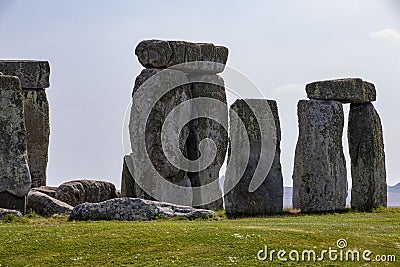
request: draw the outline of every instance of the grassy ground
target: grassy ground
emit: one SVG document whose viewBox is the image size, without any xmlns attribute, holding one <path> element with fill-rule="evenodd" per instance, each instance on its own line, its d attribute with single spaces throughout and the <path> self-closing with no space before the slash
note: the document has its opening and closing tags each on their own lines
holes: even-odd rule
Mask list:
<svg viewBox="0 0 400 267">
<path fill-rule="evenodd" d="M 400 266 L 400 210 L 392 209 L 365 213 L 348 212 L 341 214 L 287 215 L 264 218 L 244 218 L 231 220 L 223 217 L 215 220 L 160 220 L 144 222 L 95 221 L 81 222 L 69 222 L 66 217 L 40 218 L 25 218 L 20 221 L 0 222 L 0 266 L 209 266 L 360 266 Z M 321 262 L 301 262 L 301 252 L 306 249 L 316 251 L 319 258 L 322 249 L 337 249 L 336 241 L 342 238 L 346 239 L 349 246 L 341 251 L 358 249 L 361 253 L 368 249 L 374 253 L 369 256 L 372 260 L 377 255 L 394 255 L 398 257 L 395 263 L 368 262 L 361 261 L 357 262 L 330 261 L 327 254 Z M 286 250 L 288 254 L 293 249 L 300 251 L 300 262 L 290 261 L 284 262 L 277 260 L 276 251 L 272 262 L 268 259 L 264 261 L 257 260 L 257 253 L 266 246 L 271 250 Z"/>
</svg>

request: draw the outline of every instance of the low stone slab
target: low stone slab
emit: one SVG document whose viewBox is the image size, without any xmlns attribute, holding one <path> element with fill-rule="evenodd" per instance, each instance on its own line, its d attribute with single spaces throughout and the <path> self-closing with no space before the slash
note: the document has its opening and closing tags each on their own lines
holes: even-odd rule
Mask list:
<svg viewBox="0 0 400 267">
<path fill-rule="evenodd" d="M 29 170 L 31 175 L 32 187 L 38 187 L 46 185 L 46 174 L 48 158 L 49 137 L 50 133 L 49 110 L 49 105 L 45 90 L 49 85 L 50 66 L 48 61 L 21 60 L 0 60 L 0 71 L 7 75 L 17 76 L 20 80 L 22 89 L 24 109 L 24 116 L 26 132 L 26 138 L 28 157 Z"/>
<path fill-rule="evenodd" d="M 387 207 L 387 188 L 386 179 L 385 156 L 382 127 L 380 118 L 372 103 L 366 103 L 364 104 L 352 104 L 350 108 L 348 133 L 349 149 L 351 160 L 352 187 L 351 202 L 352 208 L 362 211 L 369 211 L 380 206 Z"/>
<path fill-rule="evenodd" d="M 88 180 L 75 180 L 77 181 L 72 181 L 61 184 L 57 189 L 55 198 L 69 204 L 70 205 L 75 206 L 82 203 L 87 202 L 95 203 L 118 197 L 116 190 L 115 185 L 109 182 L 102 181 Z"/>
<path fill-rule="evenodd" d="M 5 216 L 9 214 L 13 214 L 17 217 L 22 218 L 23 216 L 21 212 L 20 211 L 8 209 L 0 208 L 0 220 L 4 219 Z"/>
<path fill-rule="evenodd" d="M 118 198 L 98 203 L 85 203 L 75 206 L 70 216 L 70 220 L 148 220 L 152 220 L 160 217 L 165 218 L 182 217 L 191 219 L 215 217 L 215 213 L 209 210 L 197 209 L 190 207 L 171 204 L 163 202 L 160 202 L 135 198 Z"/>
<path fill-rule="evenodd" d="M 341 79 L 321 81 L 314 82 L 306 85 L 306 90 L 307 94 L 310 99 L 329 100 L 334 100 L 339 101 L 343 103 L 360 103 L 371 102 L 376 100 L 376 92 L 374 84 L 364 81 L 359 78 L 348 78 L 346 79 Z"/>
<path fill-rule="evenodd" d="M 136 54 L 140 63 L 146 68 L 156 68 L 161 69 L 188 62 L 199 61 L 207 61 L 221 64 L 210 64 L 204 63 L 194 64 L 190 66 L 183 67 L 179 67 L 179 69 L 190 72 L 194 71 L 198 72 L 219 73 L 223 71 L 228 57 L 228 48 L 221 46 L 216 46 L 210 43 L 196 43 L 181 41 L 149 40 L 144 40 L 138 44 L 135 50 L 135 54 Z"/>
<path fill-rule="evenodd" d="M 57 187 L 45 186 L 40 186 L 42 187 L 32 188 L 31 191 L 35 191 L 38 192 L 43 193 L 51 197 L 55 198 L 57 189 Z"/>
<path fill-rule="evenodd" d="M 22 60 L 0 60 L 0 72 L 6 75 L 16 76 L 20 78 L 22 88 L 48 88 L 50 85 L 49 80 L 50 70 L 50 66 L 48 61 Z"/>
<path fill-rule="evenodd" d="M 45 216 L 51 216 L 55 214 L 59 214 L 64 215 L 71 212 L 73 208 L 73 206 L 51 197 L 43 193 L 36 191 L 32 190 L 28 193 L 27 200 L 27 211 L 32 211 L 40 215 Z"/>
</svg>

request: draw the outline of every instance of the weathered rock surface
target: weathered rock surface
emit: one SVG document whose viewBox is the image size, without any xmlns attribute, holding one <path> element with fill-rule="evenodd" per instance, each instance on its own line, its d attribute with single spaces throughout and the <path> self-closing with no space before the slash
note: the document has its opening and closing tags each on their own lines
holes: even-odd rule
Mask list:
<svg viewBox="0 0 400 267">
<path fill-rule="evenodd" d="M 70 216 L 70 220 L 148 220 L 152 220 L 160 217 L 164 218 L 181 217 L 192 219 L 214 217 L 215 213 L 209 210 L 197 209 L 186 206 L 182 206 L 161 202 L 146 200 L 135 198 L 118 198 L 98 203 L 86 203 L 75 206 Z"/>
<path fill-rule="evenodd" d="M 226 94 L 223 79 L 217 75 L 196 75 L 197 77 L 193 79 L 206 82 L 198 82 L 190 84 L 191 96 L 192 99 L 202 97 L 215 99 L 221 101 L 226 107 L 222 114 L 220 109 L 216 107 L 211 102 L 208 106 L 192 104 L 192 114 L 199 114 L 201 110 L 205 109 L 214 114 L 219 113 L 221 118 L 221 124 L 209 118 L 198 118 L 190 121 L 189 125 L 190 129 L 190 133 L 187 142 L 187 147 L 188 159 L 192 160 L 196 160 L 200 157 L 199 142 L 207 137 L 213 141 L 217 148 L 217 154 L 212 164 L 204 170 L 197 172 L 189 172 L 188 176 L 193 187 L 206 185 L 218 179 L 220 169 L 224 162 L 227 150 L 228 140 L 228 135 L 226 129 L 228 129 L 228 108 L 226 105 Z M 222 192 L 220 188 L 216 188 L 221 198 L 211 203 L 200 206 L 201 208 L 208 209 L 219 210 L 223 209 Z M 194 196 L 198 202 L 206 199 L 206 195 L 211 192 L 201 191 L 199 196 Z M 210 148 L 205 148 L 204 151 L 210 151 Z"/>
<path fill-rule="evenodd" d="M 55 198 L 57 189 L 57 187 L 46 186 L 42 186 L 37 188 L 32 188 L 31 191 L 35 191 L 38 192 L 43 193 L 51 197 Z"/>
<path fill-rule="evenodd" d="M 31 88 L 35 89 L 40 88 L 46 88 L 50 86 L 49 81 L 50 70 L 50 66 L 48 61 L 22 60 L 0 60 L 0 72 L 6 75 L 17 76 L 20 80 L 22 88 Z"/>
<path fill-rule="evenodd" d="M 18 77 L 2 75 L 0 78 L 0 193 L 7 192 L 19 199 L 22 204 L 15 206 L 24 207 L 23 203 L 31 185 L 31 179 L 27 162 L 26 135 L 23 113 L 23 97 Z M 12 208 L 3 205 L 9 202 L 4 198 L 1 204 L 3 208 Z M 7 198 L 8 195 L 3 194 L 3 197 Z"/>
<path fill-rule="evenodd" d="M 314 82 L 306 85 L 306 90 L 307 94 L 310 99 L 329 100 L 334 100 L 339 101 L 343 103 L 361 103 L 375 101 L 376 99 L 376 92 L 374 84 L 364 81 L 359 78 L 348 78 L 346 79 L 341 79 L 322 81 Z"/>
<path fill-rule="evenodd" d="M 172 165 L 166 157 L 163 150 L 161 139 L 161 129 L 169 113 L 180 104 L 190 99 L 190 94 L 189 85 L 185 84 L 187 81 L 186 75 L 179 71 L 170 71 L 168 75 L 160 75 L 154 76 L 161 70 L 151 69 L 144 69 L 135 81 L 129 127 L 130 138 L 131 142 L 132 154 L 138 164 L 133 163 L 136 175 L 135 179 L 145 185 L 152 192 L 161 192 L 167 194 L 171 192 L 166 192 L 164 188 L 160 188 L 161 184 L 150 184 L 149 175 L 152 175 L 149 168 L 153 168 L 165 179 L 177 185 L 190 187 L 190 181 L 187 177 L 185 171 L 179 169 Z M 189 133 L 189 126 L 187 125 L 180 127 L 180 123 L 179 118 L 171 123 L 171 128 L 175 128 L 180 129 L 179 148 L 181 151 L 185 151 L 185 146 Z M 147 118 L 146 130 L 144 136 L 141 136 L 141 125 L 144 119 L 142 118 Z M 147 154 L 141 150 L 140 136 L 145 139 Z M 164 90 L 162 88 L 172 89 L 156 102 L 158 94 Z M 184 85 L 173 88 L 177 82 Z M 149 158 L 153 166 L 146 164 Z M 169 139 L 164 142 L 169 145 Z M 169 149 L 179 149 L 174 146 Z M 150 114 L 147 114 L 147 110 L 151 110 Z M 137 91 L 140 86 L 140 95 Z M 150 196 L 156 196 L 151 192 Z M 167 198 L 156 199 L 163 200 Z"/>
<path fill-rule="evenodd" d="M 5 216 L 9 214 L 14 214 L 16 217 L 21 218 L 23 217 L 22 213 L 20 211 L 9 209 L 0 208 L 0 220 L 4 219 Z"/>
<path fill-rule="evenodd" d="M 343 154 L 342 139 L 344 119 L 342 103 L 335 101 L 309 100 L 300 100 L 298 104 L 298 112 L 299 134 L 295 155 L 293 178 L 293 207 L 300 208 L 303 212 L 336 210 L 345 208 L 347 192 L 347 183 L 345 159 Z"/>
<path fill-rule="evenodd" d="M 144 40 L 138 44 L 135 50 L 135 54 L 136 54 L 140 63 L 146 68 L 156 68 L 161 69 L 188 62 L 199 61 L 205 61 L 219 63 L 221 64 L 196 63 L 184 66 L 177 66 L 175 67 L 186 72 L 199 72 L 218 73 L 223 71 L 228 57 L 228 48 L 221 46 L 216 46 L 210 43 L 194 43 L 182 41 L 147 40 Z"/>
<path fill-rule="evenodd" d="M 47 169 L 50 130 L 49 113 L 49 106 L 46 94 L 43 89 L 37 89 L 35 90 L 23 90 L 24 100 L 24 114 L 25 124 L 27 131 L 26 139 L 27 143 L 28 161 L 32 182 L 32 187 L 36 187 L 45 186 L 47 177 L 46 173 Z"/>
<path fill-rule="evenodd" d="M 259 99 L 258 102 L 251 101 L 252 107 L 268 104 L 272 113 L 273 121 L 264 121 L 259 123 L 255 115 L 249 106 L 250 100 L 237 100 L 232 104 L 231 109 L 238 114 L 246 129 L 250 145 L 250 153 L 246 168 L 239 181 L 233 189 L 225 195 L 225 207 L 227 215 L 246 214 L 263 214 L 271 212 L 281 212 L 283 207 L 283 180 L 280 161 L 280 148 L 281 134 L 279 116 L 276 101 Z M 260 127 L 264 127 L 267 131 L 272 130 L 276 132 L 276 138 L 275 151 L 272 164 L 267 176 L 259 187 L 254 191 L 250 192 L 249 187 L 251 182 L 254 177 L 257 166 L 260 160 L 262 140 L 265 136 L 261 137 L 261 131 Z M 239 140 L 236 154 L 240 155 L 245 138 L 240 132 L 238 122 L 231 117 L 230 124 L 230 138 Z M 234 148 L 230 147 L 229 156 L 229 160 L 235 160 L 233 165 L 237 168 L 242 164 L 243 160 L 248 160 L 240 157 L 232 157 L 232 151 Z M 238 175 L 239 171 L 227 172 L 224 185 L 225 191 L 233 179 L 229 174 Z"/>
<path fill-rule="evenodd" d="M 72 181 L 61 184 L 57 189 L 55 198 L 69 204 L 69 205 L 74 206 L 86 202 L 95 203 L 119 197 L 117 196 L 115 185 L 109 182 L 102 181 L 86 180 L 75 180 L 77 181 Z"/>
<path fill-rule="evenodd" d="M 351 161 L 352 187 L 351 204 L 352 208 L 362 211 L 369 211 L 380 206 L 387 207 L 387 187 L 386 180 L 385 157 L 382 128 L 380 118 L 372 103 L 366 103 L 364 104 L 351 104 L 349 119 L 348 136 Z"/>
<path fill-rule="evenodd" d="M 46 194 L 36 191 L 32 190 L 28 193 L 27 200 L 27 211 L 32 211 L 40 215 L 45 216 L 51 216 L 55 214 L 59 214 L 64 215 L 71 212 L 73 208 L 73 206 L 51 197 Z"/>
</svg>

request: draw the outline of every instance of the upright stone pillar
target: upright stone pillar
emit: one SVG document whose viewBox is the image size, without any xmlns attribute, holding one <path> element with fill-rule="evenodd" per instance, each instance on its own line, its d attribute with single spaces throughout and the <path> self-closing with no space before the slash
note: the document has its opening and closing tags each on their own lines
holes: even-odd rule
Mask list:
<svg viewBox="0 0 400 267">
<path fill-rule="evenodd" d="M 17 76 L 21 82 L 24 106 L 24 116 L 26 131 L 26 139 L 28 155 L 28 163 L 32 180 L 32 187 L 46 186 L 46 175 L 48 159 L 48 153 L 50 129 L 49 120 L 49 106 L 46 94 L 45 89 L 49 87 L 49 83 L 50 67 L 47 61 L 10 60 L 0 60 L 0 71 L 7 75 Z"/>
<path fill-rule="evenodd" d="M 26 134 L 23 113 L 23 98 L 20 81 L 17 77 L 12 76 L 0 75 L 0 166 L 0 207 L 2 208 L 18 210 L 25 214 L 26 204 L 26 196 L 30 189 L 31 185 L 31 179 L 27 163 Z"/>
<path fill-rule="evenodd" d="M 161 131 L 168 114 L 177 106 L 190 99 L 190 94 L 189 85 L 185 84 L 187 81 L 185 74 L 179 71 L 174 71 L 166 75 L 159 76 L 156 74 L 162 70 L 155 69 L 144 69 L 136 80 L 133 95 L 140 89 L 143 93 L 141 98 L 135 97 L 133 99 L 130 118 L 129 128 L 132 152 L 131 156 L 136 158 L 136 166 L 134 161 L 133 167 L 137 176 L 135 178 L 139 185 L 147 184 L 146 188 L 151 191 L 143 195 L 147 198 L 153 199 L 154 192 L 157 191 L 163 194 L 168 192 L 158 184 L 151 184 L 148 175 L 151 175 L 149 168 L 153 168 L 165 179 L 177 185 L 181 186 L 190 187 L 190 182 L 186 175 L 186 172 L 179 169 L 169 162 L 163 150 L 161 135 Z M 183 85 L 171 90 L 159 99 L 157 103 L 150 102 L 145 100 L 152 99 L 157 99 L 155 96 L 160 89 L 161 91 L 163 86 L 171 87 L 177 80 Z M 145 134 L 144 138 L 147 151 L 141 151 L 139 141 L 140 132 L 139 125 L 144 118 L 147 118 Z M 189 134 L 189 126 L 187 125 L 182 128 L 180 134 L 179 148 L 183 151 Z M 152 162 L 152 167 L 145 164 L 148 159 Z M 175 121 L 174 127 L 179 127 L 179 121 Z M 167 196 L 157 200 L 165 202 Z M 149 114 L 145 114 L 146 110 L 152 110 Z"/>
<path fill-rule="evenodd" d="M 199 145 L 200 141 L 206 138 L 210 138 L 217 147 L 217 153 L 213 163 L 204 170 L 197 172 L 189 172 L 188 175 L 192 183 L 193 187 L 206 185 L 214 181 L 219 179 L 219 171 L 224 162 L 226 155 L 228 143 L 228 135 L 226 129 L 228 129 L 228 110 L 226 106 L 224 113 L 219 115 L 227 125 L 222 125 L 221 122 L 217 122 L 208 118 L 200 118 L 192 120 L 189 125 L 190 131 L 187 143 L 187 149 L 188 159 L 195 160 L 200 157 Z M 220 76 L 213 74 L 190 74 L 197 77 L 193 79 L 211 82 L 196 83 L 192 83 L 190 88 L 191 92 L 191 100 L 199 97 L 216 99 L 227 105 L 226 94 L 224 86 L 224 81 Z M 199 206 L 200 208 L 218 210 L 222 210 L 223 206 L 222 193 L 221 188 L 218 188 L 218 193 L 221 198 L 211 203 Z M 192 103 L 192 114 L 198 114 L 198 109 L 207 109 L 212 113 L 222 112 L 221 110 L 211 104 L 206 107 L 203 106 L 199 107 Z M 209 192 L 200 189 L 200 195 L 195 197 L 197 201 L 206 199 Z"/>
<path fill-rule="evenodd" d="M 331 211 L 345 208 L 347 193 L 347 178 L 346 167 L 342 144 L 342 138 L 344 122 L 343 108 L 341 103 L 337 101 L 311 100 L 300 100 L 298 104 L 298 113 L 299 135 L 295 153 L 295 157 L 293 177 L 293 206 L 300 209 L 305 212 L 318 211 Z"/>
<path fill-rule="evenodd" d="M 229 156 L 229 160 L 235 170 L 227 171 L 224 187 L 226 192 L 231 187 L 231 183 L 239 178 L 239 182 L 234 186 L 232 190 L 226 193 L 224 198 L 226 213 L 230 216 L 235 216 L 241 214 L 250 214 L 257 215 L 275 212 L 281 212 L 283 207 L 283 179 L 281 170 L 280 153 L 281 129 L 276 101 L 270 100 L 257 99 L 258 103 L 269 105 L 273 118 L 273 123 L 266 121 L 260 123 L 246 101 L 251 100 L 236 100 L 231 107 L 232 112 L 236 112 L 238 118 L 236 119 L 231 116 L 230 121 L 230 139 L 235 141 L 237 148 L 230 147 Z M 276 141 L 272 165 L 259 187 L 254 191 L 250 193 L 250 184 L 254 176 L 258 164 L 266 165 L 266 162 L 260 162 L 263 139 L 268 136 L 261 135 L 261 131 L 260 127 L 266 127 L 265 131 L 271 130 L 276 131 L 275 135 Z M 242 158 L 242 152 L 246 137 L 242 134 L 246 134 L 249 140 L 250 150 L 249 159 Z M 243 175 L 240 177 L 230 177 L 230 175 L 238 176 L 240 172 L 243 162 L 247 162 Z M 243 123 L 247 133 L 240 132 L 240 123 L 235 120 L 239 120 Z M 237 156 L 232 156 L 234 152 Z M 253 101 L 252 104 L 258 104 Z M 235 149 L 236 152 L 231 151 Z"/>
<path fill-rule="evenodd" d="M 204 119 L 195 119 L 183 126 L 179 140 L 179 149 L 190 161 L 199 158 L 199 141 L 205 138 L 211 138 L 218 148 L 217 156 L 213 164 L 203 171 L 188 172 L 180 169 L 170 163 L 164 154 L 160 133 L 167 116 L 175 107 L 191 99 L 201 97 L 214 98 L 226 104 L 226 97 L 222 79 L 215 74 L 223 71 L 228 55 L 228 48 L 205 43 L 194 43 L 179 41 L 145 40 L 139 43 L 135 50 L 138 60 L 146 69 L 137 77 L 133 94 L 134 98 L 132 106 L 130 124 L 130 132 L 132 152 L 132 157 L 138 162 L 146 157 L 150 158 L 155 168 L 162 177 L 175 184 L 187 187 L 204 185 L 219 178 L 219 170 L 224 160 L 227 143 L 227 132 L 215 122 Z M 147 122 L 145 137 L 147 149 L 147 156 L 141 151 L 137 151 L 138 146 L 137 141 L 138 132 L 137 127 L 140 121 L 144 101 L 137 99 L 138 95 L 136 91 L 141 87 L 148 92 L 148 99 L 163 87 L 180 80 L 183 85 L 172 90 L 166 94 L 155 104 Z M 140 184 L 146 184 L 149 179 L 145 177 L 148 172 L 139 164 L 134 165 L 136 176 L 131 178 L 142 179 Z M 196 82 L 192 84 L 188 84 L 194 76 L 207 80 L 219 80 L 222 84 L 212 85 L 201 82 Z M 218 201 L 201 206 L 205 208 L 222 209 L 222 194 L 219 190 L 221 197 Z M 162 70 L 167 68 L 172 69 L 170 81 L 165 77 L 154 76 Z M 199 196 L 195 196 L 196 200 L 201 199 L 206 192 L 201 191 Z M 148 185 L 155 190 L 164 191 L 156 185 Z M 191 61 L 193 64 L 180 65 Z M 196 111 L 194 106 L 190 113 Z M 216 65 L 208 62 L 221 63 Z M 155 79 L 150 79 L 153 75 Z"/>
<path fill-rule="evenodd" d="M 348 132 L 349 148 L 351 160 L 352 188 L 351 208 L 361 211 L 369 211 L 380 206 L 387 207 L 387 188 L 386 179 L 385 158 L 382 127 L 380 118 L 372 103 L 363 103 L 361 104 L 351 104 L 350 111 Z"/>
</svg>

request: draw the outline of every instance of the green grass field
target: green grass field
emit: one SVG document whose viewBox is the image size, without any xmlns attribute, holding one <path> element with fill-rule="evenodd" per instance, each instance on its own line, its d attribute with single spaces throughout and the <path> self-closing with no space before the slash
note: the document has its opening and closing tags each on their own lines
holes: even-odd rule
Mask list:
<svg viewBox="0 0 400 267">
<path fill-rule="evenodd" d="M 211 266 L 400 266 L 400 210 L 396 209 L 381 210 L 370 213 L 347 212 L 340 214 L 318 214 L 308 215 L 290 214 L 260 218 L 225 219 L 222 215 L 219 219 L 205 220 L 159 220 L 142 222 L 108 221 L 71 222 L 65 217 L 41 218 L 26 218 L 18 220 L 7 220 L 0 223 L 0 266 Z M 302 250 L 315 250 L 319 258 L 322 250 L 335 249 L 339 250 L 336 243 L 338 239 L 347 239 L 348 246 L 341 251 L 345 254 L 348 249 L 360 251 L 360 261 L 348 262 L 338 260 L 331 262 L 326 254 L 323 261 L 310 262 L 306 253 L 305 261 L 301 261 Z M 276 251 L 271 262 L 269 258 L 264 261 L 257 260 L 257 253 L 266 246 Z M 373 261 L 376 255 L 396 255 L 398 262 L 379 262 Z M 288 255 L 292 249 L 299 251 L 300 262 L 289 260 Z M 362 253 L 366 250 L 372 251 L 371 262 L 362 261 Z M 276 253 L 280 250 L 285 250 L 286 262 L 278 260 Z"/>
</svg>

